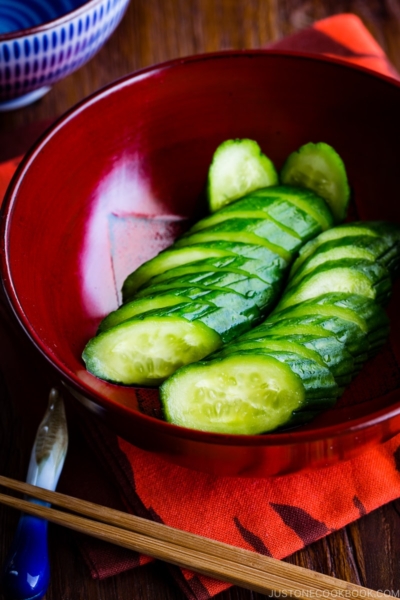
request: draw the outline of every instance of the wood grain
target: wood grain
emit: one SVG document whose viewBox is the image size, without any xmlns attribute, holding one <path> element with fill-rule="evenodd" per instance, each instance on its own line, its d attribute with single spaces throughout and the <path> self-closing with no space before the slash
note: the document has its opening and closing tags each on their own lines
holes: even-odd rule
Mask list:
<svg viewBox="0 0 400 600">
<path fill-rule="evenodd" d="M 8 132 L 8 140 L 0 150 L 1 159 L 17 152 L 15 143 L 20 128 L 41 121 L 56 118 L 82 99 L 110 82 L 135 70 L 166 60 L 186 55 L 223 49 L 258 48 L 309 25 L 315 20 L 343 12 L 357 14 L 388 55 L 394 66 L 400 71 L 400 0 L 131 0 L 127 13 L 112 38 L 89 63 L 57 85 L 40 101 L 31 107 L 0 115 L 0 135 Z M 399 596 L 400 582 L 400 501 L 396 501 L 365 516 L 355 523 L 298 552 L 286 560 L 308 568 L 377 590 L 388 590 Z M 167 567 L 161 563 L 151 564 L 102 581 L 91 579 L 78 551 L 73 534 L 53 525 L 50 530 L 52 578 L 46 600 L 99 600 L 184 600 L 185 596 L 176 586 Z M 3 381 L 0 385 L 0 473 L 24 479 L 37 414 L 46 403 L 49 379 L 37 377 L 37 365 L 21 365 L 22 376 L 8 371 L 13 368 L 8 347 L 1 350 Z M 0 562 L 4 558 L 13 535 L 18 516 L 10 509 L 0 507 Z M 267 596 L 235 587 L 219 595 L 219 600 L 260 600 Z M 13 401 L 22 393 L 31 394 L 33 400 L 22 408 Z M 16 329 L 0 332 L 0 340 L 10 340 Z M 28 134 L 20 142 L 20 147 L 34 139 L 35 133 Z M 24 377 L 35 382 L 34 389 L 27 387 Z"/>
</svg>

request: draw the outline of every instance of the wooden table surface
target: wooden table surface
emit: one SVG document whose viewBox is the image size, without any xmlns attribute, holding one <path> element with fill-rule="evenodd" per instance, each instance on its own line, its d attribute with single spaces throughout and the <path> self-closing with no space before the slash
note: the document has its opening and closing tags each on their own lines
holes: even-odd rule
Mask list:
<svg viewBox="0 0 400 600">
<path fill-rule="evenodd" d="M 351 12 L 358 15 L 386 52 L 396 68 L 400 71 L 400 0 L 131 0 L 127 13 L 111 39 L 89 63 L 59 83 L 41 100 L 32 106 L 13 112 L 0 114 L 0 136 L 13 142 L 13 148 L 24 147 L 37 135 L 34 123 L 57 117 L 87 95 L 123 75 L 158 62 L 186 55 L 225 49 L 258 48 L 309 25 L 315 20 L 341 12 Z M 358 521 L 290 557 L 288 561 L 377 590 L 386 590 L 396 596 L 400 595 L 400 501 L 395 501 L 365 516 Z M 184 598 L 163 564 L 157 563 L 101 581 L 92 580 L 77 551 L 73 534 L 53 526 L 50 533 L 52 569 L 51 585 L 46 596 L 48 600 L 72 599 L 145 600 L 179 600 Z M 13 392 L 7 394 L 0 380 L 0 395 L 4 395 L 0 413 L 0 472 L 10 474 L 16 478 L 24 479 L 30 449 L 29 410 L 22 413 L 12 402 Z M 0 508 L 0 560 L 4 559 L 15 529 L 18 516 L 12 510 Z M 233 588 L 219 595 L 220 600 L 258 600 L 266 596 L 237 588 Z M 0 149 L 0 161 L 11 152 L 6 141 Z M 31 130 L 21 136 L 20 129 L 31 125 Z M 2 371 L 8 367 L 1 364 Z"/>
</svg>

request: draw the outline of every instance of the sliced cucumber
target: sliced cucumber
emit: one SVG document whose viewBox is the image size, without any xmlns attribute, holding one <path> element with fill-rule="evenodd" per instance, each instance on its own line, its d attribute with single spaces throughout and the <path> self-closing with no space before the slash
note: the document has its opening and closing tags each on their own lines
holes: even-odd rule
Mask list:
<svg viewBox="0 0 400 600">
<path fill-rule="evenodd" d="M 287 188 L 277 186 L 266 190 L 260 190 L 240 199 L 218 211 L 214 216 L 221 215 L 225 218 L 227 218 L 238 213 L 255 213 L 260 214 L 264 213 L 277 222 L 284 225 L 301 237 L 304 241 L 317 235 L 322 231 L 322 227 L 319 221 L 305 210 L 299 207 L 287 199 Z M 299 201 L 304 200 L 304 190 L 292 188 L 291 195 L 299 195 Z M 323 207 L 322 214 L 329 212 L 323 200 L 316 196 L 315 197 L 316 202 Z M 311 202 L 307 202 L 308 209 Z M 312 194 L 306 192 L 307 196 Z M 265 193 L 270 190 L 269 194 Z"/>
<path fill-rule="evenodd" d="M 242 295 L 232 291 L 227 291 L 218 289 L 214 290 L 204 287 L 189 287 L 170 289 L 154 295 L 149 295 L 141 298 L 137 298 L 123 305 L 117 310 L 110 313 L 100 324 L 98 331 L 100 333 L 124 321 L 147 312 L 174 306 L 192 301 L 197 301 L 220 308 L 226 309 L 228 307 L 231 312 L 243 315 L 253 323 L 255 323 L 260 319 L 261 315 L 259 310 L 252 299 L 247 299 Z"/>
<path fill-rule="evenodd" d="M 247 194 L 255 189 L 278 184 L 278 176 L 272 161 L 261 151 L 260 147 L 255 141 L 248 139 L 225 140 L 216 150 L 213 156 L 208 175 L 207 192 L 210 212 L 214 212 L 230 202 Z"/>
<path fill-rule="evenodd" d="M 303 278 L 297 286 L 289 290 L 278 304 L 278 310 L 303 302 L 311 298 L 331 292 L 342 292 L 360 295 L 375 299 L 380 303 L 385 302 L 391 289 L 391 283 L 386 269 L 377 263 L 371 263 L 366 261 L 354 259 L 344 259 L 340 261 L 329 261 L 321 265 Z"/>
<path fill-rule="evenodd" d="M 224 222 L 188 236 L 180 238 L 175 244 L 176 249 L 194 244 L 202 244 L 219 240 L 232 241 L 237 241 L 249 244 L 263 245 L 280 256 L 289 263 L 292 259 L 292 252 L 301 246 L 301 242 L 299 238 L 294 238 L 282 232 L 276 231 L 271 223 L 267 224 L 265 220 L 253 220 L 235 219 L 228 222 Z M 282 240 L 279 245 L 268 238 L 268 230 L 274 237 L 275 241 Z M 278 233 L 282 233 L 282 238 L 279 237 Z M 289 248 L 285 248 L 283 244 Z"/>
<path fill-rule="evenodd" d="M 276 265 L 266 264 L 262 261 L 241 256 L 232 256 L 228 257 L 213 259 L 208 259 L 194 263 L 189 263 L 183 266 L 174 268 L 151 279 L 146 283 L 146 287 L 151 285 L 155 285 L 169 279 L 186 275 L 214 270 L 219 273 L 222 271 L 229 271 L 241 274 L 250 275 L 255 275 L 263 281 L 267 283 L 274 283 L 282 276 L 282 271 Z"/>
<path fill-rule="evenodd" d="M 350 198 L 350 189 L 344 164 L 337 152 L 329 145 L 323 142 L 317 143 L 308 143 L 302 146 L 296 151 L 289 155 L 280 173 L 280 179 L 283 184 L 304 187 L 313 191 L 326 200 L 330 207 L 336 223 L 341 222 L 345 217 Z"/>
<path fill-rule="evenodd" d="M 246 230 L 255 232 L 259 235 L 258 230 L 267 232 L 262 236 L 274 243 L 278 239 L 281 243 L 281 236 L 288 235 L 290 242 L 285 244 L 284 239 L 282 246 L 289 250 L 298 246 L 298 240 L 304 242 L 303 238 L 292 229 L 270 217 L 265 212 L 259 211 L 238 211 L 226 213 L 221 210 L 207 218 L 201 220 L 186 233 L 183 237 L 190 235 L 199 231 L 205 231 L 212 227 L 214 229 L 216 225 L 224 224 L 230 221 L 243 219 L 246 223 Z"/>
<path fill-rule="evenodd" d="M 375 248 L 382 260 L 382 264 L 390 261 L 392 256 L 399 256 L 398 247 L 400 243 L 398 228 L 392 224 L 379 222 L 372 222 L 368 223 L 359 223 L 347 224 L 335 227 L 321 234 L 316 238 L 306 244 L 300 249 L 298 257 L 293 264 L 291 269 L 290 278 L 302 265 L 302 264 L 322 246 L 326 248 L 332 247 L 336 244 L 349 243 L 355 243 L 356 245 L 365 244 L 366 247 Z M 331 242 L 330 246 L 326 245 Z"/>
<path fill-rule="evenodd" d="M 346 237 L 333 241 L 327 242 L 318 247 L 312 255 L 303 262 L 300 266 L 290 277 L 290 287 L 294 286 L 307 274 L 311 272 L 320 265 L 330 261 L 338 261 L 345 258 L 360 259 L 372 262 L 378 261 L 381 262 L 381 257 L 386 256 L 387 246 L 384 239 L 367 236 L 359 236 L 355 237 Z"/>
<path fill-rule="evenodd" d="M 178 250 L 174 247 L 162 252 L 152 259 L 146 262 L 128 276 L 123 284 L 122 293 L 124 302 L 130 299 L 139 288 L 149 279 L 174 267 L 200 260 L 212 257 L 223 257 L 232 254 L 225 249 L 206 246 L 202 245 L 197 246 L 189 246 Z"/>
<path fill-rule="evenodd" d="M 170 291 L 175 288 L 198 286 L 215 290 L 219 289 L 229 291 L 233 291 L 243 295 L 248 299 L 252 299 L 254 303 L 261 311 L 265 311 L 276 300 L 282 282 L 280 280 L 275 284 L 268 285 L 256 276 L 242 275 L 230 272 L 217 272 L 211 271 L 209 272 L 188 275 L 184 275 L 166 280 L 159 284 L 150 286 L 141 290 L 136 294 L 136 298 L 140 298 L 162 292 Z"/>
<path fill-rule="evenodd" d="M 331 334 L 340 342 L 345 345 L 346 349 L 355 357 L 367 355 L 369 348 L 368 338 L 358 325 L 354 321 L 335 316 L 312 314 L 302 316 L 300 315 L 284 319 L 276 323 L 270 323 L 268 319 L 257 327 L 248 332 L 243 334 L 237 341 L 239 342 L 243 339 L 256 339 L 266 335 L 277 335 L 281 336 L 300 335 L 310 335 L 323 338 Z"/>
<path fill-rule="evenodd" d="M 235 241 L 244 244 L 251 244 L 255 246 L 263 246 L 280 257 L 288 265 L 291 261 L 291 254 L 281 247 L 271 243 L 256 234 L 245 231 L 236 232 L 232 231 L 211 231 L 206 230 L 181 238 L 175 242 L 175 248 L 181 248 L 195 244 L 206 244 L 210 242 L 217 242 L 222 241 L 234 243 Z"/>
<path fill-rule="evenodd" d="M 294 186 L 282 186 L 262 189 L 253 192 L 253 196 L 261 198 L 267 198 L 278 197 L 287 201 L 305 212 L 319 223 L 323 231 L 327 230 L 334 225 L 334 221 L 332 213 L 325 200 L 310 190 Z"/>
<path fill-rule="evenodd" d="M 213 354 L 213 357 L 224 357 L 232 354 L 236 354 L 248 350 L 279 351 L 295 353 L 306 358 L 313 360 L 323 366 L 327 366 L 319 354 L 303 345 L 297 343 L 291 339 L 277 336 L 264 336 L 264 337 L 251 340 L 244 340 L 240 342 L 233 342 L 222 347 L 221 350 Z"/>
<path fill-rule="evenodd" d="M 323 315 L 329 317 L 335 316 L 353 322 L 366 334 L 376 330 L 384 329 L 386 331 L 388 323 L 388 318 L 383 308 L 374 301 L 362 295 L 335 292 L 330 293 L 313 298 L 298 305 L 291 306 L 285 309 L 275 311 L 268 317 L 268 323 L 273 323 L 288 318 L 313 315 Z"/>
<path fill-rule="evenodd" d="M 216 332 L 199 321 L 189 321 L 179 317 L 153 317 L 145 320 L 134 319 L 126 321 L 91 339 L 83 352 L 83 358 L 89 372 L 105 380 L 126 385 L 157 385 L 181 366 L 199 360 L 223 344 L 221 338 Z"/>
<path fill-rule="evenodd" d="M 203 230 L 203 232 L 225 232 L 239 233 L 243 231 L 254 234 L 269 242 L 275 246 L 291 253 L 296 252 L 301 246 L 303 242 L 299 235 L 273 220 L 269 218 L 251 218 L 245 219 L 237 218 L 222 221 L 222 222 Z"/>
<path fill-rule="evenodd" d="M 159 295 L 131 301 L 123 305 L 118 309 L 108 314 L 102 321 L 99 326 L 97 334 L 109 329 L 137 315 L 154 310 L 160 309 L 190 301 L 189 297 L 181 295 L 174 295 L 168 292 L 167 294 Z"/>
<path fill-rule="evenodd" d="M 160 387 L 160 394 L 166 420 L 185 427 L 230 434 L 258 434 L 273 430 L 285 424 L 292 419 L 293 411 L 314 409 L 331 405 L 337 396 L 338 387 L 328 369 L 315 361 L 302 357 L 296 353 L 286 352 L 254 350 L 242 352 L 181 369 Z"/>
<path fill-rule="evenodd" d="M 354 247 L 342 258 L 342 249 L 352 247 L 342 234 L 324 240 L 325 248 L 317 241 L 313 250 L 295 273 L 297 281 L 288 287 L 274 312 L 266 321 L 217 350 L 208 360 L 178 370 L 160 389 L 166 418 L 172 422 L 189 427 L 227 433 L 257 433 L 298 425 L 313 417 L 317 412 L 332 405 L 364 363 L 382 344 L 387 333 L 387 319 L 380 304 L 387 297 L 390 287 L 390 277 L 387 265 L 398 264 L 400 227 L 396 227 L 385 235 L 383 225 L 378 227 L 386 239 L 376 241 L 377 228 L 373 226 L 366 240 L 364 227 L 356 225 L 347 230 L 347 238 L 353 237 Z M 271 358 L 277 360 L 301 380 L 304 390 L 304 397 L 298 407 L 293 409 L 291 390 L 286 391 L 288 398 L 287 412 L 274 412 L 269 420 L 264 405 L 270 412 L 271 386 L 282 392 L 287 381 L 285 370 L 278 385 L 261 364 L 265 357 L 269 366 Z M 241 368 L 248 369 L 253 364 L 255 369 L 252 386 L 247 380 L 244 388 Z M 369 252 L 368 260 L 358 258 L 360 250 Z M 329 253 L 327 261 L 314 258 Z M 239 423 L 238 411 L 242 412 L 243 423 Z M 292 391 L 300 389 L 294 380 Z"/>
<path fill-rule="evenodd" d="M 198 363 L 194 369 L 186 368 L 180 369 L 179 374 L 170 378 L 159 390 L 166 419 L 171 422 L 184 427 L 222 433 L 255 435 L 276 428 L 288 421 L 293 411 L 302 407 L 305 401 L 305 389 L 300 377 L 295 374 L 288 366 L 273 357 L 260 354 L 250 354 L 246 356 L 231 356 L 223 359 L 210 361 L 204 364 Z"/>
<path fill-rule="evenodd" d="M 263 336 L 252 339 L 240 339 L 222 347 L 212 356 L 225 356 L 242 350 L 266 348 L 267 349 L 294 352 L 308 358 L 312 359 L 329 368 L 335 379 L 339 385 L 344 385 L 349 382 L 355 370 L 355 362 L 353 357 L 347 350 L 344 344 L 337 339 L 333 334 L 317 335 L 312 335 L 309 331 L 307 335 L 301 334 L 274 334 L 272 328 L 271 333 L 267 333 Z"/>
</svg>

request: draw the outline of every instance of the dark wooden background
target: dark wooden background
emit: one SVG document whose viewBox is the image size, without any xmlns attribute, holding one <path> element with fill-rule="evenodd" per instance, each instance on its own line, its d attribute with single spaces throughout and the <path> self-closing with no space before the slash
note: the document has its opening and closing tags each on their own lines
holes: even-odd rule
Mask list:
<svg viewBox="0 0 400 600">
<path fill-rule="evenodd" d="M 131 0 L 127 13 L 111 39 L 91 62 L 58 84 L 41 100 L 33 106 L 13 112 L 0 114 L 0 135 L 4 145 L 0 149 L 0 159 L 6 158 L 19 147 L 24 148 L 36 134 L 35 122 L 56 118 L 84 97 L 117 78 L 135 70 L 169 59 L 187 55 L 224 49 L 258 48 L 309 25 L 315 20 L 341 12 L 351 12 L 357 14 L 385 51 L 396 68 L 400 71 L 400 0 Z M 400 586 L 400 501 L 396 501 L 377 510 L 342 530 L 335 533 L 290 557 L 288 561 L 378 590 L 387 590 L 398 597 Z M 176 586 L 164 565 L 154 564 L 101 581 L 92 580 L 76 549 L 73 534 L 53 526 L 50 533 L 52 568 L 51 585 L 46 597 L 50 600 L 106 599 L 111 600 L 183 600 L 184 596 Z M 3 400 L 0 412 L 0 471 L 22 479 L 26 470 L 32 433 L 25 426 L 29 418 L 29 409 L 22 414 L 20 407 Z M 19 517 L 11 510 L 0 507 L 0 560 L 4 559 Z M 265 597 L 236 587 L 219 595 L 220 600 L 259 600 Z M 36 395 L 42 390 L 35 389 L 31 394 Z M 21 379 L 25 371 L 21 363 Z"/>
</svg>

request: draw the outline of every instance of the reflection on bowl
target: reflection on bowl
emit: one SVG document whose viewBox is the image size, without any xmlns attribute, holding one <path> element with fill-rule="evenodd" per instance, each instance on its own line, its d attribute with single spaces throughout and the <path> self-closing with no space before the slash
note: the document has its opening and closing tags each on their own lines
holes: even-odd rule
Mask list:
<svg viewBox="0 0 400 600">
<path fill-rule="evenodd" d="M 400 84 L 365 70 L 344 65 L 341 61 L 266 51 L 222 52 L 177 60 L 126 77 L 85 100 L 56 123 L 25 158 L 6 197 L 2 226 L 3 241 L 2 272 L 6 293 L 23 328 L 77 398 L 124 438 L 141 447 L 159 453 L 178 464 L 218 474 L 261 476 L 334 464 L 400 432 L 400 369 L 393 368 L 384 385 L 379 385 L 383 365 L 400 365 L 400 319 L 397 309 L 400 287 L 396 286 L 390 312 L 392 327 L 391 343 L 358 376 L 339 403 L 306 426 L 284 432 L 251 436 L 214 434 L 177 427 L 162 420 L 156 389 L 131 388 L 109 384 L 86 372 L 80 355 L 88 339 L 94 334 L 101 318 L 118 304 L 121 282 L 130 270 L 165 247 L 200 209 L 208 166 L 215 149 L 224 139 L 249 137 L 257 140 L 279 169 L 288 154 L 308 141 L 326 141 L 338 151 L 346 164 L 355 199 L 352 209 L 353 218 L 400 220 L 398 168 Z"/>
<path fill-rule="evenodd" d="M 0 4 L 0 110 L 9 110 L 22 107 L 42 97 L 54 83 L 77 69 L 89 60 L 99 49 L 110 36 L 120 21 L 130 0 L 6 0 Z"/>
</svg>

